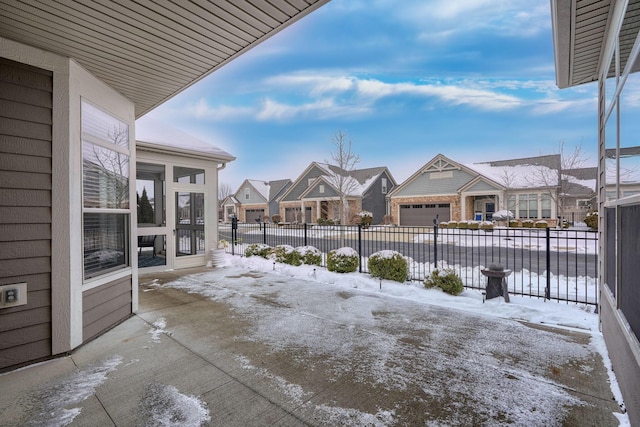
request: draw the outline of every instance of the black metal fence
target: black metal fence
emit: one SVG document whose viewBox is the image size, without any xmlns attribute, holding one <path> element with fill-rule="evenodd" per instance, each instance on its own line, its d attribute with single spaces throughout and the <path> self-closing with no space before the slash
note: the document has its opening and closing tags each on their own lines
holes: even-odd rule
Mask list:
<svg viewBox="0 0 640 427">
<path fill-rule="evenodd" d="M 366 229 L 359 226 L 321 226 L 309 224 L 287 225 L 266 224 L 240 224 L 233 231 L 231 225 L 221 224 L 219 230 L 219 239 L 228 242 L 227 252 L 237 255 L 243 255 L 247 245 L 261 243 L 274 247 L 278 245 L 313 246 L 325 254 L 340 247 L 350 247 L 356 250 L 360 256 L 360 272 L 367 273 L 367 260 L 370 255 L 381 250 L 393 250 L 409 258 L 410 280 L 421 281 L 435 269 L 453 268 L 468 288 L 484 289 L 487 281 L 480 271 L 495 263 L 513 271 L 508 280 L 510 293 L 514 294 L 562 301 L 597 305 L 597 232 L 569 230 L 514 228 L 497 228 L 490 230 L 453 229 L 436 227 L 397 227 L 375 226 Z"/>
</svg>

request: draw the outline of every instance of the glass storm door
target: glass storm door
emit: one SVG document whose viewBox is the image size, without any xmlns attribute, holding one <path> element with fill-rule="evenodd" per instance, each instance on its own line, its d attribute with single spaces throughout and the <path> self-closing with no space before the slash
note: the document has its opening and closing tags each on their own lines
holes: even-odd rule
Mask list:
<svg viewBox="0 0 640 427">
<path fill-rule="evenodd" d="M 174 234 L 175 236 L 175 243 L 176 267 L 187 267 L 188 262 L 184 263 L 180 261 L 188 257 L 205 256 L 205 212 L 204 193 L 200 192 L 195 192 L 175 191 L 176 221 Z"/>
</svg>

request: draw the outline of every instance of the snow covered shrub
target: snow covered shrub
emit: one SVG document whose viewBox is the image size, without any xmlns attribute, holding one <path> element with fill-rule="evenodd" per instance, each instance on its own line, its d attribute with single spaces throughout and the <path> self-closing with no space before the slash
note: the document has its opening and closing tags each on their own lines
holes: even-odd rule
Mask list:
<svg viewBox="0 0 640 427">
<path fill-rule="evenodd" d="M 280 223 L 282 220 L 280 215 L 276 214 L 275 214 L 271 217 L 271 221 L 276 224 Z"/>
<path fill-rule="evenodd" d="M 343 247 L 329 252 L 327 256 L 327 269 L 334 272 L 343 273 L 353 272 L 357 271 L 359 264 L 359 255 L 353 248 L 347 247 Z"/>
<path fill-rule="evenodd" d="M 382 250 L 371 255 L 368 260 L 368 269 L 371 276 L 383 279 L 393 280 L 399 282 L 405 282 L 408 278 L 408 264 L 406 258 L 400 253 L 390 250 Z"/>
<path fill-rule="evenodd" d="M 393 225 L 393 216 L 391 215 L 384 215 L 383 218 L 383 224 L 386 225 Z"/>
<path fill-rule="evenodd" d="M 297 266 L 301 265 L 302 263 L 300 254 L 290 245 L 279 245 L 274 249 L 275 259 L 278 263 L 279 262 Z"/>
<path fill-rule="evenodd" d="M 424 283 L 424 287 L 429 288 L 438 287 L 446 293 L 453 295 L 459 295 L 464 289 L 463 282 L 453 269 L 445 269 L 442 273 L 436 268 L 430 275 L 425 278 Z"/>
<path fill-rule="evenodd" d="M 477 221 L 468 221 L 467 223 L 467 227 L 468 229 L 477 230 L 479 229 L 479 222 Z"/>
<path fill-rule="evenodd" d="M 301 261 L 305 264 L 310 265 L 321 265 L 322 261 L 322 255 L 321 251 L 316 248 L 312 246 L 302 246 L 295 249 L 300 256 Z"/>
<path fill-rule="evenodd" d="M 359 224 L 363 227 L 361 228 L 365 229 L 369 228 L 373 221 L 373 215 L 371 212 L 367 211 L 362 211 L 357 214 L 360 219 Z"/>
<path fill-rule="evenodd" d="M 525 219 L 526 220 L 522 220 L 522 226 L 525 228 L 533 228 L 534 222 L 533 220 Z"/>
<path fill-rule="evenodd" d="M 317 224 L 320 225 L 334 225 L 334 221 L 332 219 L 324 218 L 318 218 L 317 220 Z"/>
<path fill-rule="evenodd" d="M 492 222 L 486 221 L 481 221 L 479 225 L 481 230 L 492 230 L 494 229 L 494 225 Z"/>
<path fill-rule="evenodd" d="M 452 229 L 457 228 L 458 223 L 455 221 L 449 221 L 447 225 L 447 228 Z"/>
<path fill-rule="evenodd" d="M 273 248 L 265 244 L 259 244 L 255 243 L 257 244 L 252 244 L 247 247 L 245 251 L 245 257 L 255 256 L 259 256 L 268 259 L 273 252 Z"/>
<path fill-rule="evenodd" d="M 521 226 L 520 222 L 516 220 L 510 220 L 508 226 L 511 228 L 516 228 Z"/>
<path fill-rule="evenodd" d="M 468 229 L 468 221 L 464 220 L 458 222 L 458 228 L 461 229 Z"/>
<path fill-rule="evenodd" d="M 443 221 L 438 224 L 438 226 L 441 228 L 448 228 L 448 223 L 447 221 Z"/>
<path fill-rule="evenodd" d="M 534 222 L 534 227 L 537 228 L 548 228 L 548 224 L 547 221 L 541 220 Z"/>
<path fill-rule="evenodd" d="M 594 230 L 598 230 L 598 213 L 597 211 L 593 211 L 587 213 L 584 221 L 588 227 L 589 227 Z"/>
</svg>

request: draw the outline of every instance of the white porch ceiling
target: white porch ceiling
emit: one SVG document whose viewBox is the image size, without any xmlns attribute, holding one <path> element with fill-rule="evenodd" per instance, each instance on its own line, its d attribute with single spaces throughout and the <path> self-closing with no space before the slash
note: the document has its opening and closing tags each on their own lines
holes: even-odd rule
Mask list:
<svg viewBox="0 0 640 427">
<path fill-rule="evenodd" d="M 598 80 L 598 71 L 603 60 L 603 52 L 616 0 L 551 0 L 553 24 L 556 73 L 556 82 L 560 88 L 565 88 L 591 82 Z M 640 0 L 630 0 L 624 17 L 619 40 L 621 64 L 621 69 L 625 68 L 626 62 L 640 27 Z M 611 68 L 608 75 L 612 75 L 615 69 Z M 634 70 L 638 71 L 638 64 L 634 64 Z"/>
<path fill-rule="evenodd" d="M 0 36 L 75 59 L 81 65 L 134 102 L 137 118 L 222 66 L 231 60 L 329 1 L 324 0 L 48 0 L 0 0 Z"/>
</svg>

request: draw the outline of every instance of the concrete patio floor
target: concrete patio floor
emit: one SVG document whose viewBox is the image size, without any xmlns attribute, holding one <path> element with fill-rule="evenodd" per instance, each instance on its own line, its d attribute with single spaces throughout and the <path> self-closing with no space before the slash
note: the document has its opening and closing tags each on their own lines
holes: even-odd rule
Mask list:
<svg viewBox="0 0 640 427">
<path fill-rule="evenodd" d="M 151 274 L 140 278 L 140 307 L 137 314 L 70 355 L 0 376 L 0 426 L 45 425 L 67 425 L 50 419 L 52 411 L 59 418 L 73 414 L 73 426 L 125 426 L 158 425 L 156 408 L 167 403 L 150 397 L 155 387 L 171 385 L 184 396 L 192 396 L 205 403 L 211 420 L 206 425 L 224 426 L 449 425 L 520 425 L 522 419 L 541 421 L 534 425 L 588 426 L 618 426 L 614 413 L 619 410 L 610 390 L 607 373 L 599 354 L 589 346 L 590 335 L 503 319 L 491 319 L 436 307 L 408 307 L 401 311 L 387 298 L 297 284 L 302 292 L 323 292 L 322 297 L 336 313 L 315 314 L 312 307 L 295 306 L 282 298 L 282 286 L 262 272 L 248 271 L 240 277 L 211 276 L 212 270 L 204 268 Z M 263 317 L 245 314 L 238 306 L 198 294 L 160 285 L 173 280 L 201 280 L 206 277 L 219 292 L 233 292 L 233 282 L 241 279 L 256 289 L 244 298 L 259 306 Z M 275 330 L 288 321 L 295 321 L 310 341 L 329 339 L 322 334 L 331 334 L 336 351 L 331 355 L 317 353 L 302 345 L 277 345 L 256 335 L 256 330 Z M 368 327 L 345 323 L 338 313 L 357 299 L 372 306 Z M 377 364 L 369 350 L 353 343 L 390 340 L 392 344 L 384 351 L 400 355 Z M 507 402 L 520 384 L 544 391 L 544 402 L 521 400 L 514 404 Z M 71 378 L 79 378 L 85 389 L 85 400 L 59 402 Z M 161 425 L 199 425 L 176 414 L 164 413 L 175 422 Z M 523 347 L 534 357 L 520 358 L 504 342 Z M 556 354 L 551 341 L 571 349 L 571 358 Z M 87 387 L 87 375 L 97 373 L 99 378 Z M 465 344 L 472 342 L 484 350 L 471 352 Z M 506 405 L 486 405 L 493 400 L 506 401 Z M 478 396 L 477 390 L 489 390 L 490 396 Z"/>
</svg>

